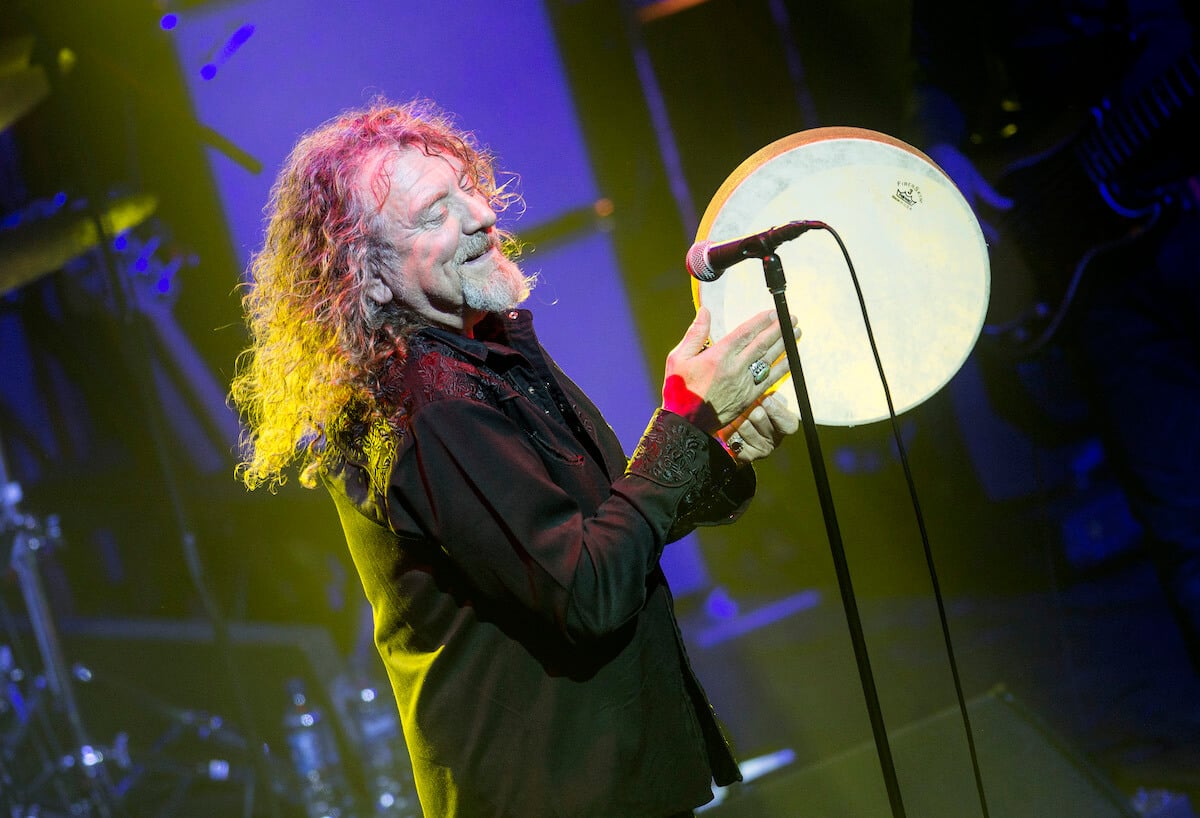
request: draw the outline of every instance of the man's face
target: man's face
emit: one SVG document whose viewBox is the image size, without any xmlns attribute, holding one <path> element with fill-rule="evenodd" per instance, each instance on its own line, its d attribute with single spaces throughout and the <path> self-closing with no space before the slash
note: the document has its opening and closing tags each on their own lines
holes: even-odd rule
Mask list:
<svg viewBox="0 0 1200 818">
<path fill-rule="evenodd" d="M 381 304 L 395 299 L 434 324 L 467 333 L 485 312 L 512 309 L 528 295 L 527 285 L 517 266 L 503 255 L 495 228 L 496 216 L 483 193 L 473 186 L 458 158 L 443 153 L 430 156 L 416 148 L 405 148 L 381 158 L 366 168 L 368 175 L 377 173 L 387 192 L 381 206 L 384 238 L 392 242 L 398 255 L 397 269 L 385 273 L 368 286 L 368 295 Z"/>
</svg>

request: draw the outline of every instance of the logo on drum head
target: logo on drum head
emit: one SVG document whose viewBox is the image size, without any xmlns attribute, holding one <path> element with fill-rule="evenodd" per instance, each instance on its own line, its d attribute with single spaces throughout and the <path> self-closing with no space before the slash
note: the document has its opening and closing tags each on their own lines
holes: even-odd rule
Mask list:
<svg viewBox="0 0 1200 818">
<path fill-rule="evenodd" d="M 895 192 L 893 193 L 892 198 L 903 205 L 910 210 L 915 206 L 924 202 L 919 188 L 916 184 L 909 182 L 899 181 Z"/>
</svg>

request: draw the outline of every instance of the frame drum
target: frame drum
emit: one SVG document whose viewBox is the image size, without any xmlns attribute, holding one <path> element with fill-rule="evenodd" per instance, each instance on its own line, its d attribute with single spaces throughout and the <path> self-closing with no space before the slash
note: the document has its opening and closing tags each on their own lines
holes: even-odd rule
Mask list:
<svg viewBox="0 0 1200 818">
<path fill-rule="evenodd" d="M 702 219 L 696 238 L 719 243 L 795 220 L 820 220 L 839 233 L 853 262 L 897 415 L 938 392 L 962 366 L 978 338 L 987 309 L 990 282 L 987 249 L 980 226 L 968 203 L 946 174 L 924 154 L 896 138 L 861 128 L 831 127 L 803 131 L 768 145 L 743 162 L 717 191 Z M 789 308 L 798 317 L 802 334 L 798 346 L 816 424 L 849 426 L 888 418 L 888 407 L 849 270 L 834 237 L 828 231 L 814 230 L 777 248 L 788 279 Z M 755 313 L 775 307 L 759 263 L 738 262 L 714 282 L 693 282 L 693 298 L 712 312 L 712 338 L 717 340 Z M 799 410 L 793 388 L 783 388 L 793 410 Z"/>
</svg>

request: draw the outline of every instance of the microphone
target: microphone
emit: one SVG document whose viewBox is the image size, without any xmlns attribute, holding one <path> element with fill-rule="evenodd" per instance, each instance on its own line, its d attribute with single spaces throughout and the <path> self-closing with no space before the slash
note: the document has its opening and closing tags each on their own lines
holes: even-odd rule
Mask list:
<svg viewBox="0 0 1200 818">
<path fill-rule="evenodd" d="M 752 258 L 763 258 L 771 254 L 781 244 L 797 237 L 811 229 L 826 226 L 820 221 L 793 221 L 761 232 L 719 243 L 704 241 L 695 243 L 686 254 L 686 266 L 692 276 L 702 282 L 711 282 L 717 280 L 727 268 L 741 261 Z"/>
</svg>

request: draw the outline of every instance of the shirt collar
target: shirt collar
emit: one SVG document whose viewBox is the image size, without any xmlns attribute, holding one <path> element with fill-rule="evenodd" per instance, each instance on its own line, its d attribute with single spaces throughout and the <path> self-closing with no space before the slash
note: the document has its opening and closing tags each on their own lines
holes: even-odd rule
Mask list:
<svg viewBox="0 0 1200 818">
<path fill-rule="evenodd" d="M 475 337 L 468 337 L 442 327 L 428 326 L 421 329 L 418 333 L 431 337 L 480 363 L 485 363 L 490 355 L 508 356 L 517 355 L 524 357 L 531 344 L 536 350 L 536 338 L 532 325 L 532 313 L 527 310 L 514 309 L 501 313 L 490 313 L 475 326 Z"/>
</svg>

